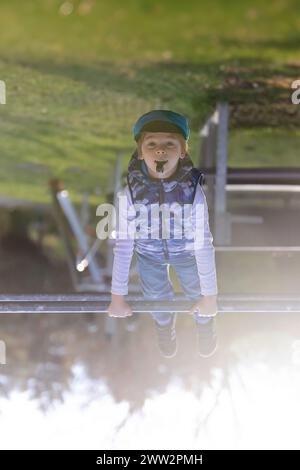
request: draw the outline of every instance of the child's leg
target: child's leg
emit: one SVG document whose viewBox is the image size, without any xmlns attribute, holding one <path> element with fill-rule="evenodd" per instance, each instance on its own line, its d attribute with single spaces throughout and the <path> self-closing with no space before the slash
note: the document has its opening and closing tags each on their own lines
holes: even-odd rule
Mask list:
<svg viewBox="0 0 300 470">
<path fill-rule="evenodd" d="M 196 261 L 194 258 L 189 258 L 185 260 L 176 261 L 173 265 L 181 285 L 186 295 L 189 299 L 197 301 L 201 299 L 200 288 L 200 283 Z M 198 314 L 194 312 L 194 316 L 197 328 L 198 348 L 198 354 L 202 357 L 208 357 L 215 353 L 217 346 L 216 317 L 202 317 Z"/>
<path fill-rule="evenodd" d="M 181 286 L 185 294 L 188 299 L 197 301 L 201 299 L 200 287 L 200 283 L 196 261 L 194 257 L 184 259 L 172 261 L 172 265 L 175 271 Z M 208 323 L 211 319 L 211 317 L 206 318 L 194 312 L 194 316 L 196 323 L 204 324 Z"/>
<path fill-rule="evenodd" d="M 143 255 L 136 253 L 137 265 L 143 294 L 145 299 L 150 300 L 174 300 L 174 293 L 169 276 L 169 267 L 165 262 L 160 263 L 154 262 Z M 159 325 L 166 325 L 175 320 L 174 312 L 167 313 L 165 312 L 152 312 L 151 315 Z"/>
</svg>

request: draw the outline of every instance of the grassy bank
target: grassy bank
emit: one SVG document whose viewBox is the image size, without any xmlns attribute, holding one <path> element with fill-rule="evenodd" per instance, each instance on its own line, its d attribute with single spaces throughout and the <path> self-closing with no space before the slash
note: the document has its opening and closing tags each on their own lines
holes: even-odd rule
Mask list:
<svg viewBox="0 0 300 470">
<path fill-rule="evenodd" d="M 54 0 L 29 0 L 22 2 L 2 0 L 0 4 L 1 27 L 0 38 L 0 79 L 5 80 L 7 88 L 7 104 L 0 107 L 1 162 L 0 173 L 0 194 L 20 198 L 45 202 L 49 200 L 47 182 L 50 177 L 61 177 L 76 201 L 84 190 L 89 192 L 95 204 L 112 185 L 116 154 L 120 152 L 129 157 L 133 147 L 131 128 L 138 115 L 155 107 L 171 108 L 188 115 L 192 128 L 191 155 L 195 157 L 197 150 L 197 131 L 218 99 L 228 99 L 232 105 L 232 126 L 233 130 L 230 139 L 230 164 L 297 164 L 299 110 L 290 103 L 291 81 L 299 77 L 299 3 L 291 0 L 270 2 L 248 1 L 186 1 L 128 0 L 95 1 L 89 0 L 66 2 Z"/>
</svg>

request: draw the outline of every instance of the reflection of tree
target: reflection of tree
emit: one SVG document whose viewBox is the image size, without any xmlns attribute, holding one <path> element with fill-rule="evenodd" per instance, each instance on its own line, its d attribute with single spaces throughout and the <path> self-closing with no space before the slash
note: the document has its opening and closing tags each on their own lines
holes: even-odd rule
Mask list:
<svg viewBox="0 0 300 470">
<path fill-rule="evenodd" d="M 218 398 L 222 390 L 232 394 L 232 387 L 229 378 L 233 370 L 247 393 L 247 387 L 238 373 L 239 350 L 232 350 L 231 345 L 238 341 L 241 355 L 245 346 L 249 353 L 256 354 L 251 345 L 251 337 L 256 334 L 258 325 L 261 341 L 253 345 L 265 359 L 278 365 L 283 361 L 277 339 L 273 349 L 272 336 L 266 345 L 265 339 L 270 326 L 269 322 L 270 316 L 259 319 L 236 315 L 219 317 L 219 341 L 222 342 L 214 356 L 205 360 L 196 356 L 196 332 L 191 318 L 181 317 L 177 322 L 179 348 L 177 356 L 171 360 L 161 358 L 157 349 L 152 319 L 143 315 L 138 320 L 138 328 L 136 332 L 128 332 L 125 328 L 127 320 L 118 321 L 117 334 L 109 341 L 104 337 L 104 316 L 96 315 L 88 319 L 83 315 L 67 315 L 17 315 L 1 318 L 1 337 L 7 344 L 7 365 L 1 371 L 0 379 L 2 394 L 6 396 L 13 390 L 29 391 L 31 398 L 36 399 L 43 410 L 48 409 L 53 402 L 64 402 L 66 391 L 71 391 L 73 375 L 72 368 L 79 363 L 85 367 L 86 376 L 96 385 L 88 391 L 87 401 L 101 399 L 101 393 L 98 388 L 99 380 L 104 381 L 116 402 L 125 401 L 129 403 L 131 413 L 142 408 L 146 398 L 165 391 L 173 378 L 179 379 L 183 388 L 192 391 L 195 396 L 200 399 L 206 386 L 211 387 L 215 393 L 215 402 L 198 424 L 202 427 L 205 426 L 218 403 Z M 286 319 L 276 315 L 272 320 L 272 329 L 280 332 L 286 324 Z M 221 379 L 216 387 L 214 377 L 215 370 L 221 371 Z M 234 414 L 234 396 L 232 396 L 232 410 Z M 271 343 L 272 355 L 267 352 Z"/>
</svg>

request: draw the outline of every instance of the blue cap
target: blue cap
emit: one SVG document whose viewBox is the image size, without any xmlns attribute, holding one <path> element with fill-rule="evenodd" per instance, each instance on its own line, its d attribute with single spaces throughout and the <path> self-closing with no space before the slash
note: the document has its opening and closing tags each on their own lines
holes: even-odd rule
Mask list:
<svg viewBox="0 0 300 470">
<path fill-rule="evenodd" d="M 156 132 L 160 132 L 181 133 L 186 140 L 188 140 L 190 132 L 187 119 L 182 115 L 178 113 L 168 110 L 153 110 L 143 115 L 137 120 L 133 129 L 134 139 L 137 141 L 142 131 Z"/>
</svg>

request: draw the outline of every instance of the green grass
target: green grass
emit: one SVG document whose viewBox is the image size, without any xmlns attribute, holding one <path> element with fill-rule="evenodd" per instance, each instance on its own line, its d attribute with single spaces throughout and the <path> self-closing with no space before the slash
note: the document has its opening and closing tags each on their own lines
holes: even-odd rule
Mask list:
<svg viewBox="0 0 300 470">
<path fill-rule="evenodd" d="M 270 167 L 292 166 L 296 167 L 299 166 L 300 130 L 296 131 L 292 131 L 279 129 L 269 129 L 264 128 L 260 129 L 250 129 L 234 130 L 230 133 L 229 144 L 229 166 L 253 167 L 257 166 Z"/>
<path fill-rule="evenodd" d="M 1 29 L 0 34 L 0 79 L 5 80 L 7 88 L 7 104 L 0 107 L 0 194 L 43 202 L 50 201 L 46 183 L 50 177 L 60 177 L 69 189 L 74 200 L 78 201 L 82 192 L 89 192 L 94 204 L 112 187 L 116 154 L 120 151 L 124 156 L 124 169 L 134 146 L 131 134 L 132 126 L 139 115 L 155 107 L 174 109 L 187 115 L 192 127 L 190 146 L 193 159 L 198 151 L 197 132 L 218 99 L 225 98 L 235 105 L 234 129 L 230 137 L 230 164 L 253 165 L 298 164 L 299 133 L 296 129 L 300 117 L 289 104 L 290 82 L 299 77 L 300 21 L 300 4 L 293 0 L 260 1 L 190 0 L 183 3 L 175 0 L 114 0 L 98 1 L 86 0 L 67 2 L 52 0 L 27 0 L 23 2 L 2 0 L 0 4 Z M 239 78 L 232 83 L 231 76 Z M 66 15 L 68 4 L 70 13 Z"/>
</svg>

